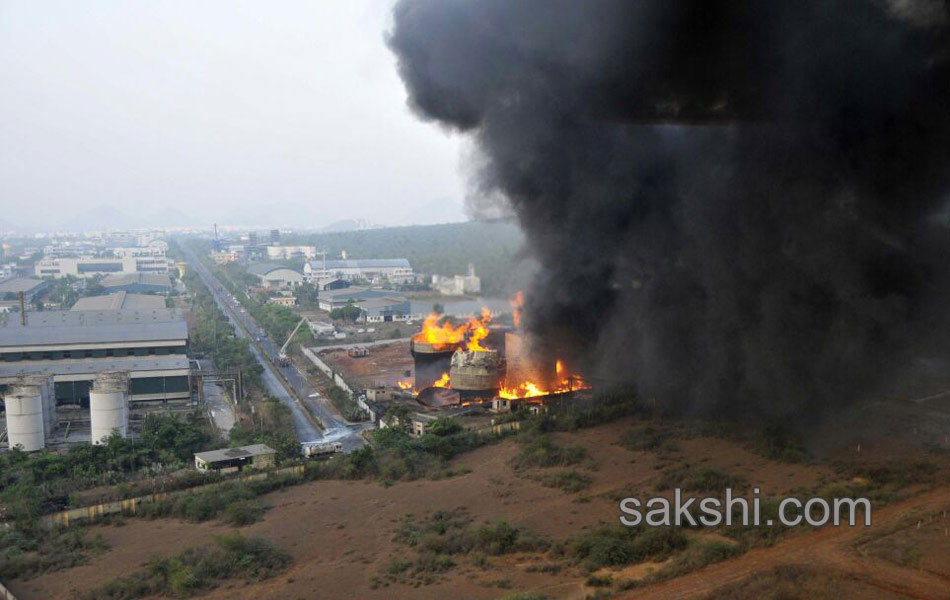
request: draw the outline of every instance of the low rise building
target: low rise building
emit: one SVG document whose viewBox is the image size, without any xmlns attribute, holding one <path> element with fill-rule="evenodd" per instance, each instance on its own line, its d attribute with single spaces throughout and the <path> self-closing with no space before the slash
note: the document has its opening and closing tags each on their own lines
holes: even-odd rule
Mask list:
<svg viewBox="0 0 950 600">
<path fill-rule="evenodd" d="M 469 265 L 468 275 L 456 275 L 448 277 L 437 275 L 432 275 L 432 286 L 443 295 L 457 296 L 469 294 L 479 294 L 481 290 L 480 279 L 475 274 L 473 265 Z"/>
<path fill-rule="evenodd" d="M 14 301 L 18 300 L 19 294 L 22 292 L 27 303 L 31 302 L 34 297 L 47 289 L 50 283 L 41 279 L 26 277 L 17 277 L 0 282 L 0 300 L 5 300 Z"/>
<path fill-rule="evenodd" d="M 357 304 L 366 300 L 382 298 L 405 299 L 400 293 L 390 290 L 375 289 L 364 287 L 353 286 L 341 289 L 321 291 L 318 297 L 318 307 L 322 310 L 331 311 L 337 308 L 341 308 L 351 303 Z"/>
<path fill-rule="evenodd" d="M 360 308 L 361 312 L 360 320 L 365 323 L 401 321 L 409 320 L 411 317 L 409 300 L 402 296 L 396 297 L 388 297 L 371 298 L 362 301 L 356 305 Z"/>
<path fill-rule="evenodd" d="M 270 264 L 255 264 L 248 267 L 248 272 L 259 279 L 262 287 L 269 288 L 291 288 L 300 286 L 304 281 L 303 275 L 299 272 L 286 266 Z"/>
<path fill-rule="evenodd" d="M 266 257 L 270 260 L 288 260 L 313 259 L 316 255 L 316 246 L 289 246 L 271 245 L 266 247 Z"/>
<path fill-rule="evenodd" d="M 397 283 L 404 283 L 414 280 L 414 273 L 408 260 L 400 257 L 395 259 L 374 259 L 312 260 L 305 264 L 304 274 L 308 281 L 331 278 L 338 278 L 348 280 L 365 280 L 375 283 L 386 281 Z"/>
<path fill-rule="evenodd" d="M 101 275 L 119 275 L 143 273 L 168 274 L 169 260 L 163 256 L 127 256 L 122 258 L 76 257 L 44 258 L 37 262 L 34 269 L 36 277 L 47 277 L 58 278 L 69 276 L 83 278 Z"/>
<path fill-rule="evenodd" d="M 224 473 L 235 472 L 246 468 L 257 469 L 273 468 L 276 464 L 276 451 L 265 444 L 257 444 L 247 446 L 196 453 L 194 457 L 196 470 L 208 472 L 215 471 Z"/>
<path fill-rule="evenodd" d="M 135 274 L 113 275 L 107 276 L 100 281 L 100 285 L 109 293 L 123 291 L 131 293 L 153 293 L 166 294 L 171 292 L 172 288 L 170 277 L 166 274 L 144 273 L 133 273 Z"/>
</svg>

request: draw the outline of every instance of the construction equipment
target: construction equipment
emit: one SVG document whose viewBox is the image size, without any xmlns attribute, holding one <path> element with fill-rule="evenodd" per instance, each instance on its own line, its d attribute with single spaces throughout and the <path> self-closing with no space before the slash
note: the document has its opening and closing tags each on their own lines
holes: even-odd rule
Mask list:
<svg viewBox="0 0 950 600">
<path fill-rule="evenodd" d="M 287 356 L 286 351 L 289 345 L 301 327 L 306 320 L 306 316 L 300 320 L 287 339 L 279 351 L 277 361 L 280 366 L 289 366 L 291 363 L 290 358 Z"/>
</svg>

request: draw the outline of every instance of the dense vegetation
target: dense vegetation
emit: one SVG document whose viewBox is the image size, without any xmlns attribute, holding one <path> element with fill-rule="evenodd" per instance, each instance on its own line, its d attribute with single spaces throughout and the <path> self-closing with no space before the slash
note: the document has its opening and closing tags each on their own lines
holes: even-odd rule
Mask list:
<svg viewBox="0 0 950 600">
<path fill-rule="evenodd" d="M 476 273 L 481 279 L 483 294 L 508 296 L 518 288 L 518 253 L 523 244 L 523 235 L 517 225 L 507 222 L 473 222 L 401 227 L 345 232 L 287 235 L 283 239 L 284 244 L 308 244 L 327 249 L 329 256 L 339 256 L 344 249 L 348 258 L 407 258 L 416 272 L 431 274 L 451 275 L 467 273 L 469 263 L 475 266 Z"/>
<path fill-rule="evenodd" d="M 69 529 L 57 529 L 47 532 L 35 532 L 31 530 L 7 529 L 0 529 L 0 580 L 6 581 L 16 578 L 28 578 L 50 571 L 73 567 L 84 563 L 93 555 L 104 551 L 108 547 L 100 535 L 89 536 L 85 528 L 75 526 Z"/>
<path fill-rule="evenodd" d="M 100 445 L 77 445 L 62 453 L 45 450 L 29 453 L 14 449 L 0 456 L 0 503 L 3 507 L 2 519 L 16 521 L 22 526 L 29 527 L 36 516 L 71 505 L 69 494 L 78 490 L 101 484 L 117 484 L 127 479 L 128 475 L 147 468 L 153 472 L 163 472 L 189 466 L 195 452 L 220 447 L 224 444 L 209 433 L 199 413 L 192 413 L 184 417 L 152 413 L 145 417 L 140 438 L 136 440 L 113 435 Z"/>
<path fill-rule="evenodd" d="M 146 567 L 124 577 L 113 580 L 84 594 L 83 598 L 90 600 L 127 600 L 152 596 L 171 596 L 179 598 L 191 596 L 214 587 L 224 581 L 235 579 L 258 581 L 269 578 L 285 570 L 292 562 L 290 555 L 262 538 L 244 536 L 238 533 L 216 536 L 213 545 L 200 548 L 189 548 L 170 557 L 151 559 Z"/>
</svg>

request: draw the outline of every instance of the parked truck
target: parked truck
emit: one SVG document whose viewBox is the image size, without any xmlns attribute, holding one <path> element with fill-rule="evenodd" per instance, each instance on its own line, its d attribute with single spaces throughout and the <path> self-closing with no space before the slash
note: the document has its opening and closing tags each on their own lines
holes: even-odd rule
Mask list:
<svg viewBox="0 0 950 600">
<path fill-rule="evenodd" d="M 341 442 L 329 442 L 325 443 L 315 442 L 306 442 L 301 444 L 301 454 L 306 458 L 312 458 L 329 457 L 335 454 L 343 452 L 343 446 Z"/>
</svg>

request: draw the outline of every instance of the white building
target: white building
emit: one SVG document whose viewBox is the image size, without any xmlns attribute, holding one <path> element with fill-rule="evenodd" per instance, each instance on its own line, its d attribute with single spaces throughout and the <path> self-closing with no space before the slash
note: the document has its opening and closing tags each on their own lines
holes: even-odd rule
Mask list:
<svg viewBox="0 0 950 600">
<path fill-rule="evenodd" d="M 84 278 L 99 275 L 109 275 L 143 273 L 152 273 L 167 274 L 169 270 L 169 261 L 163 255 L 158 257 L 154 256 L 129 256 L 122 258 L 73 257 L 53 258 L 44 258 L 35 264 L 35 276 L 40 277 L 49 277 L 58 278 L 70 275 L 75 277 Z"/>
<path fill-rule="evenodd" d="M 275 260 L 313 259 L 316 255 L 316 246 L 281 246 L 275 245 L 266 247 L 266 254 L 268 259 Z"/>
<path fill-rule="evenodd" d="M 374 283 L 382 281 L 388 281 L 396 283 L 404 283 L 414 280 L 414 274 L 408 259 L 389 259 L 312 260 L 304 265 L 304 275 L 307 280 L 337 278 L 348 280 L 364 279 Z"/>
<path fill-rule="evenodd" d="M 269 264 L 255 264 L 248 267 L 248 272 L 258 278 L 261 282 L 262 287 L 273 288 L 290 288 L 299 286 L 304 282 L 304 278 L 302 274 L 295 270 L 285 266 Z"/>
<path fill-rule="evenodd" d="M 468 294 L 479 294 L 481 290 L 480 283 L 480 278 L 475 275 L 474 266 L 470 264 L 467 275 L 457 275 L 449 277 L 436 275 L 432 275 L 432 286 L 443 295 L 447 295 L 458 296 Z"/>
</svg>

